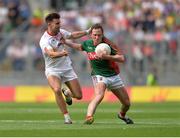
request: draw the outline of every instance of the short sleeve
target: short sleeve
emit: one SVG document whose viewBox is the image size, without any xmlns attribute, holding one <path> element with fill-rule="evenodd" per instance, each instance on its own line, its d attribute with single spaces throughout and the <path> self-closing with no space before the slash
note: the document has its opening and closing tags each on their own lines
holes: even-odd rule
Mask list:
<svg viewBox="0 0 180 138">
<path fill-rule="evenodd" d="M 81 43 L 82 45 L 82 50 L 85 51 L 86 47 L 86 45 L 85 41 Z"/>
<path fill-rule="evenodd" d="M 51 46 L 47 45 L 45 46 L 44 45 L 44 49 L 46 47 L 48 50 L 52 50 L 53 48 Z"/>
<path fill-rule="evenodd" d="M 60 29 L 60 33 L 64 36 L 63 37 L 68 39 L 69 38 L 70 38 L 72 33 L 66 30 L 62 29 Z"/>
</svg>

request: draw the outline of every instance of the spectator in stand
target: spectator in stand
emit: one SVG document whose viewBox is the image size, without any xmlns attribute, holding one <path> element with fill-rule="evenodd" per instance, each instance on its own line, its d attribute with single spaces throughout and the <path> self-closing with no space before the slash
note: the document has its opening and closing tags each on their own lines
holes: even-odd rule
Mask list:
<svg viewBox="0 0 180 138">
<path fill-rule="evenodd" d="M 26 65 L 26 59 L 28 55 L 28 47 L 25 45 L 24 44 L 22 41 L 16 38 L 17 39 L 14 39 L 9 47 L 8 47 L 6 52 L 7 56 L 8 57 L 10 58 L 12 65 L 13 70 L 18 71 L 23 71 L 25 69 Z"/>
<path fill-rule="evenodd" d="M 21 0 L 20 2 L 19 9 L 20 13 L 20 17 L 21 17 L 23 21 L 27 21 L 30 17 L 31 15 L 31 11 L 30 6 L 27 0 Z"/>
<path fill-rule="evenodd" d="M 5 23 L 7 18 L 8 10 L 3 1 L 4 0 L 0 0 L 0 32 L 2 30 L 3 26 Z"/>
<path fill-rule="evenodd" d="M 147 86 L 157 86 L 158 84 L 157 70 L 158 69 L 154 67 L 151 72 L 150 72 L 147 74 L 146 83 Z"/>
<path fill-rule="evenodd" d="M 15 2 L 11 1 L 8 3 L 8 16 L 10 23 L 12 27 L 12 28 L 16 28 L 18 25 L 19 11 L 18 6 Z"/>
<path fill-rule="evenodd" d="M 142 50 L 141 45 L 137 43 L 137 42 L 136 40 L 132 46 L 132 51 L 133 55 L 132 59 L 133 57 L 132 62 L 132 66 L 135 70 L 136 68 L 136 71 L 143 72 L 144 71 L 143 62 L 144 56 Z"/>
</svg>

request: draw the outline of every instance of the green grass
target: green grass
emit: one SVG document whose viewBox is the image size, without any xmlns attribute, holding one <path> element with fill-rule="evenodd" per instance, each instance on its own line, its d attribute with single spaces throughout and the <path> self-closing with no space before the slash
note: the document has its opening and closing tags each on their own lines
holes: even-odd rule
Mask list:
<svg viewBox="0 0 180 138">
<path fill-rule="evenodd" d="M 47 137 L 51 137 L 55 136 L 62 137 L 92 137 L 90 136 L 99 137 L 114 137 L 112 136 L 120 137 L 120 136 L 124 137 L 128 136 L 129 137 L 134 136 L 138 137 L 141 136 L 145 137 L 147 136 L 152 137 L 156 136 L 157 137 L 163 136 L 165 137 L 176 136 L 180 136 L 180 102 L 167 102 L 162 103 L 133 103 L 131 108 L 128 113 L 128 116 L 132 118 L 135 123 L 134 125 L 127 125 L 123 122 L 117 118 L 117 113 L 119 109 L 119 103 L 102 103 L 98 108 L 96 112 L 94 124 L 90 125 L 85 125 L 83 124 L 86 113 L 88 103 L 75 103 L 71 106 L 69 106 L 69 110 L 71 114 L 73 121 L 73 125 L 65 125 L 63 121 L 63 117 L 60 113 L 55 103 L 41 103 L 37 104 L 33 103 L 0 103 L 0 136 L 11 136 L 21 137 L 19 136 L 28 137 L 38 136 Z"/>
</svg>

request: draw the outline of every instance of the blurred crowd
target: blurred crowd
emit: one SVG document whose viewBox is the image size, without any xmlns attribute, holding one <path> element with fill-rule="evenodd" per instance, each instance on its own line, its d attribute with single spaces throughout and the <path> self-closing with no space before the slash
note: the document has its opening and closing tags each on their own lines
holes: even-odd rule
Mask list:
<svg viewBox="0 0 180 138">
<path fill-rule="evenodd" d="M 102 0 L 98 1 L 92 0 L 87 0 L 86 4 L 77 9 L 65 10 L 60 10 L 62 23 L 62 27 L 70 31 L 88 29 L 92 24 L 97 23 L 103 24 L 106 37 L 110 39 L 119 46 L 127 57 L 127 62 L 122 68 L 124 69 L 132 84 L 143 85 L 146 81 L 146 76 L 153 73 L 157 79 L 163 73 L 170 72 L 178 72 L 180 66 L 178 53 L 180 44 L 180 0 Z M 38 42 L 44 28 L 44 18 L 47 13 L 55 10 L 50 7 L 47 9 L 43 9 L 40 7 L 32 11 L 27 0 L 0 0 L 0 32 L 6 33 L 11 32 L 18 27 L 27 22 L 27 26 L 23 28 L 27 35 L 19 34 L 18 36 L 14 35 L 7 47 L 5 51 L 8 61 L 11 65 L 10 70 L 25 70 L 30 63 L 35 70 L 43 70 L 43 61 L 40 49 L 38 45 Z M 88 70 L 88 65 L 85 56 L 79 56 L 76 51 L 72 50 L 71 51 L 73 59 L 78 58 L 79 62 L 80 70 Z M 80 42 L 88 38 L 84 37 L 78 41 Z M 0 55 L 0 64 L 4 63 Z M 0 43 L 2 38 L 0 35 Z"/>
<path fill-rule="evenodd" d="M 27 1 L 25 0 L 0 0 L 0 31 L 5 32 L 10 32 L 14 29 L 21 25 L 30 18 L 31 14 L 31 10 L 29 5 Z"/>
</svg>

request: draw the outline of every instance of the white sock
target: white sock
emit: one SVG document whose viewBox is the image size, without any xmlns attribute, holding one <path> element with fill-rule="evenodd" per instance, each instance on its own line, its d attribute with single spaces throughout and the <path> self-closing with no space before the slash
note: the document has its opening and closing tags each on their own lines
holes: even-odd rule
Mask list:
<svg viewBox="0 0 180 138">
<path fill-rule="evenodd" d="M 67 89 L 64 91 L 64 94 L 67 96 L 69 96 L 69 93 Z"/>
<path fill-rule="evenodd" d="M 67 121 L 71 120 L 70 115 L 67 113 L 65 113 L 64 116 L 65 121 Z"/>
</svg>

